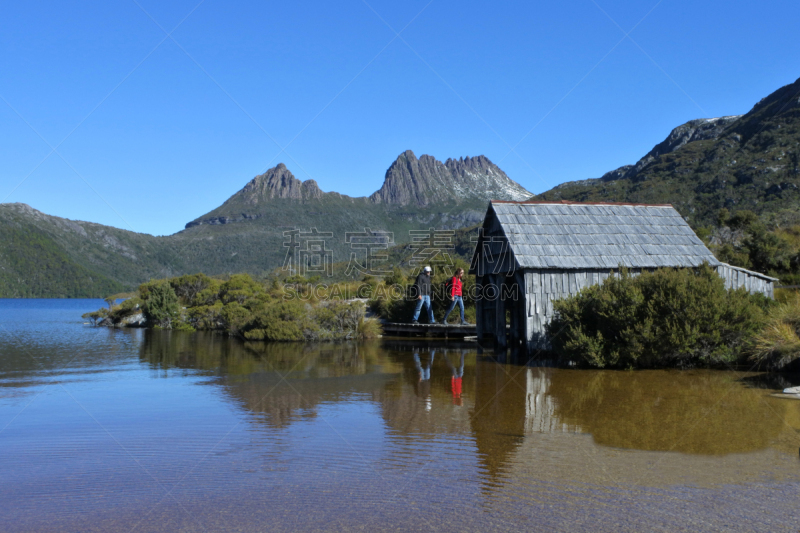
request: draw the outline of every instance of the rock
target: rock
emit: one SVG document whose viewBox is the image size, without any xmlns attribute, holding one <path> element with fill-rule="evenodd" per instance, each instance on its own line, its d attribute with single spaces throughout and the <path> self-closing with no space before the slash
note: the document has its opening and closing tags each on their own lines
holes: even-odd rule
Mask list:
<svg viewBox="0 0 800 533">
<path fill-rule="evenodd" d="M 146 320 L 142 312 L 139 312 L 134 314 L 126 316 L 120 321 L 119 326 L 128 327 L 146 327 Z"/>
</svg>

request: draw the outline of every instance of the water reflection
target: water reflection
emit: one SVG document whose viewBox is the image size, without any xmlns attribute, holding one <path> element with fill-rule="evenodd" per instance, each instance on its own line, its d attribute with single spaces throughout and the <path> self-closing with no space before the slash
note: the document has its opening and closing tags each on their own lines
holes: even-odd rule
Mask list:
<svg viewBox="0 0 800 533">
<path fill-rule="evenodd" d="M 492 479 L 501 475 L 508 458 L 527 435 L 539 433 L 590 433 L 595 443 L 607 447 L 713 455 L 750 452 L 771 446 L 796 416 L 797 406 L 767 397 L 764 390 L 742 384 L 752 376 L 740 373 L 711 371 L 650 371 L 628 372 L 560 369 L 500 363 L 493 354 L 479 355 L 473 344 L 389 342 L 351 343 L 313 345 L 240 343 L 215 335 L 148 330 L 140 347 L 140 358 L 156 370 L 180 369 L 205 372 L 218 378 L 214 383 L 223 387 L 230 398 L 276 427 L 286 426 L 295 416 L 313 416 L 313 408 L 322 402 L 345 400 L 355 394 L 378 403 L 388 427 L 398 434 L 414 437 L 453 434 L 471 434 L 485 470 Z M 514 355 L 503 355 L 509 361 Z"/>
<path fill-rule="evenodd" d="M 673 451 L 701 454 L 724 454 L 748 452 L 765 448 L 779 436 L 784 424 L 777 411 L 786 406 L 765 397 L 762 391 L 742 386 L 740 374 L 724 372 L 686 371 L 657 371 L 623 372 L 583 371 L 562 373 L 549 373 L 547 393 L 554 401 L 553 415 L 564 424 L 574 425 L 591 434 L 597 443 L 607 446 L 645 450 Z"/>
<path fill-rule="evenodd" d="M 201 370 L 217 378 L 210 383 L 222 387 L 229 399 L 250 412 L 258 415 L 259 421 L 276 428 L 285 427 L 294 421 L 313 418 L 315 414 L 315 407 L 324 402 L 338 402 L 359 395 L 368 399 L 378 397 L 387 384 L 400 372 L 400 366 L 389 359 L 378 342 L 299 345 L 291 343 L 235 342 L 222 336 L 202 333 L 187 334 L 181 332 L 147 331 L 140 352 L 140 358 L 150 364 L 152 368 L 164 372 L 170 369 Z"/>
<path fill-rule="evenodd" d="M 518 354 L 484 352 L 473 343 L 409 341 L 307 345 L 243 343 L 215 335 L 161 331 L 122 331 L 84 326 L 68 317 L 44 327 L 0 333 L 0 521 L 3 531 L 96 531 L 259 530 L 371 530 L 565 530 L 579 528 L 617 530 L 718 530 L 720 524 L 736 523 L 744 530 L 778 530 L 795 519 L 800 466 L 800 403 L 769 397 L 787 383 L 736 372 L 620 372 L 559 369 L 523 361 Z M 770 501 L 770 523 L 763 522 L 763 501 Z"/>
</svg>

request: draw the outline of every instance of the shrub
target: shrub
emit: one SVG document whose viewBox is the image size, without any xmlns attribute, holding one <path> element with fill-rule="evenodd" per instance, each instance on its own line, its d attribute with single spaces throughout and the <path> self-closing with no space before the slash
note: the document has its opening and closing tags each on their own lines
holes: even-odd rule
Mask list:
<svg viewBox="0 0 800 533">
<path fill-rule="evenodd" d="M 223 307 L 221 302 L 217 301 L 212 305 L 199 305 L 194 307 L 190 307 L 187 311 L 188 319 L 196 328 L 204 330 L 214 330 L 224 328 L 224 323 L 221 315 Z"/>
<path fill-rule="evenodd" d="M 192 304 L 199 293 L 211 287 L 215 280 L 202 273 L 196 274 L 189 274 L 170 279 L 170 283 L 181 302 L 186 305 Z"/>
<path fill-rule="evenodd" d="M 147 321 L 155 326 L 167 329 L 171 328 L 172 322 L 179 318 L 180 310 L 178 298 L 168 280 L 152 284 L 149 284 L 146 291 L 147 297 L 144 301 L 143 311 Z"/>
<path fill-rule="evenodd" d="M 172 329 L 176 331 L 195 332 L 196 330 L 192 325 L 188 323 L 181 320 L 178 320 L 172 323 Z"/>
<path fill-rule="evenodd" d="M 294 301 L 270 301 L 262 304 L 252 311 L 245 323 L 238 328 L 238 334 L 248 340 L 293 341 L 299 341 L 306 339 L 306 331 L 315 329 L 308 319 L 306 310 L 301 303 Z"/>
<path fill-rule="evenodd" d="M 238 274 L 232 276 L 229 280 L 222 284 L 219 291 L 219 298 L 226 304 L 233 302 L 243 304 L 247 299 L 262 295 L 264 291 L 263 287 L 252 279 L 250 275 L 246 274 Z"/>
<path fill-rule="evenodd" d="M 662 269 L 633 276 L 625 269 L 605 280 L 603 284 L 587 288 L 577 295 L 554 303 L 556 317 L 548 326 L 547 330 L 554 350 L 560 357 L 597 367 L 647 367 L 713 365 L 736 362 L 743 354 L 750 339 L 764 324 L 764 310 L 769 304 L 766 297 L 749 295 L 744 289 L 726 290 L 722 279 L 706 264 L 697 269 Z"/>
</svg>

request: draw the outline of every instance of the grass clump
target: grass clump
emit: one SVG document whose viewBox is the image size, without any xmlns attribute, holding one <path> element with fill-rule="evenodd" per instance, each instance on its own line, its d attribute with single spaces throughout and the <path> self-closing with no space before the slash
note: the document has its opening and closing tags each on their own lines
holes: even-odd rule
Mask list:
<svg viewBox="0 0 800 533">
<path fill-rule="evenodd" d="M 753 337 L 751 346 L 751 360 L 770 369 L 779 370 L 784 368 L 800 358 L 800 294 L 795 293 L 792 297 L 788 298 L 783 302 L 776 305 L 768 312 L 766 322 L 762 330 Z"/>
</svg>

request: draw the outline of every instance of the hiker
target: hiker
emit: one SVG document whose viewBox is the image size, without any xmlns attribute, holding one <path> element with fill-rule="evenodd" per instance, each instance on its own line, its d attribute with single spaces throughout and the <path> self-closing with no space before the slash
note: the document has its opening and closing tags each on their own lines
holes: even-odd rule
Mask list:
<svg viewBox="0 0 800 533">
<path fill-rule="evenodd" d="M 431 298 L 431 282 L 432 270 L 430 266 L 425 266 L 422 273 L 417 276 L 414 287 L 417 297 L 416 307 L 411 324 L 418 324 L 418 319 L 423 305 L 427 305 L 428 324 L 436 324 L 433 313 Z"/>
<path fill-rule="evenodd" d="M 464 311 L 464 307 L 462 295 L 462 279 L 464 272 L 463 268 L 458 268 L 455 273 L 455 274 L 448 282 L 446 286 L 446 295 L 450 302 L 442 323 L 447 325 L 447 319 L 449 315 L 458 303 L 459 307 L 461 320 L 460 325 L 468 325 L 465 319 Z"/>
</svg>

